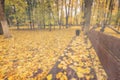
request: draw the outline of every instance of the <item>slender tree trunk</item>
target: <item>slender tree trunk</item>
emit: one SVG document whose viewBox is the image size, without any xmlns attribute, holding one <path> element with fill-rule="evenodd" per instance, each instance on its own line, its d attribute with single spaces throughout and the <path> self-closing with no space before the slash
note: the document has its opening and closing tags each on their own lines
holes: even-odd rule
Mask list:
<svg viewBox="0 0 120 80">
<path fill-rule="evenodd" d="M 32 21 L 32 26 L 34 30 L 35 28 L 35 23 L 33 19 Z"/>
<path fill-rule="evenodd" d="M 100 24 L 100 13 L 99 15 L 100 11 L 99 12 L 100 8 L 99 5 L 100 7 L 100 0 L 99 3 L 97 7 L 98 9 L 97 13 L 97 17 L 96 21 L 97 19 L 97 24 Z"/>
<path fill-rule="evenodd" d="M 55 0 L 55 2 L 57 6 L 57 22 L 60 29 L 60 24 L 59 13 L 59 0 Z"/>
<path fill-rule="evenodd" d="M 103 32 L 104 32 L 107 24 L 110 24 L 112 15 L 112 11 L 114 6 L 114 0 L 109 0 L 109 5 L 108 9 L 109 7 L 109 12 L 105 13 L 104 14 L 104 20 L 102 22 L 102 27 L 100 31 Z M 107 6 L 108 1 L 106 4 Z M 108 20 L 107 21 L 107 19 L 108 19 Z"/>
<path fill-rule="evenodd" d="M 108 20 L 107 23 L 108 24 L 112 23 L 111 22 L 112 12 L 114 5 L 114 0 L 110 0 L 109 7 L 109 11 L 107 15 L 109 15 L 106 17 L 110 19 Z"/>
<path fill-rule="evenodd" d="M 46 28 L 45 17 L 45 13 L 46 15 L 45 10 L 45 3 L 44 5 L 45 1 L 46 0 L 42 0 L 43 5 L 44 3 L 43 9 L 44 11 L 42 15 L 43 15 L 43 22 L 44 30 Z"/>
<path fill-rule="evenodd" d="M 106 20 L 108 16 L 108 12 L 105 12 L 105 9 L 104 8 L 105 8 L 103 3 L 102 3 L 99 1 L 100 6 L 103 6 L 103 10 L 102 9 L 101 14 L 103 14 L 103 20 L 101 22 L 101 27 L 100 32 L 104 32 L 106 25 L 107 20 L 106 22 Z M 106 5 L 108 5 L 108 3 L 110 0 L 106 2 Z"/>
<path fill-rule="evenodd" d="M 118 11 L 116 21 L 116 26 L 118 26 L 118 31 L 119 29 L 119 25 L 120 13 L 120 0 L 118 0 Z"/>
<path fill-rule="evenodd" d="M 70 19 L 70 25 L 73 25 L 73 2 L 74 4 L 73 0 L 71 0 L 71 6 L 70 17 L 71 21 Z"/>
<path fill-rule="evenodd" d="M 45 29 L 46 29 L 45 18 L 43 22 L 44 28 Z"/>
<path fill-rule="evenodd" d="M 49 31 L 53 30 L 52 29 L 51 22 L 51 12 L 49 12 Z"/>
<path fill-rule="evenodd" d="M 32 29 L 32 16 L 31 18 L 32 14 L 32 7 L 31 0 L 25 0 L 27 1 L 28 9 L 28 13 L 29 25 L 30 29 Z"/>
<path fill-rule="evenodd" d="M 62 25 L 63 21 L 62 23 L 63 13 L 63 0 L 61 0 L 62 5 L 61 6 L 61 11 L 60 22 L 60 28 L 58 29 L 61 29 L 61 27 L 63 24 Z"/>
<path fill-rule="evenodd" d="M 48 11 L 49 15 L 49 30 L 50 32 L 52 27 L 51 24 L 51 18 L 52 14 L 51 3 L 50 5 L 51 0 L 47 0 L 49 12 Z"/>
<path fill-rule="evenodd" d="M 68 18 L 69 18 L 67 14 L 66 16 L 66 28 L 68 28 Z"/>
<path fill-rule="evenodd" d="M 19 31 L 19 23 L 17 19 L 17 28 Z"/>
<path fill-rule="evenodd" d="M 75 11 L 75 24 L 78 25 L 78 19 L 77 14 L 78 4 L 78 0 L 76 0 L 76 4 Z"/>
<path fill-rule="evenodd" d="M 67 0 L 65 0 L 65 4 L 66 14 L 66 28 L 68 28 L 68 22 L 69 18 L 70 8 L 71 0 L 69 0 L 68 8 L 67 5 Z"/>
<path fill-rule="evenodd" d="M 118 26 L 118 30 L 120 30 L 120 22 L 118 23 L 119 18 L 120 20 L 120 0 L 117 1 L 119 1 L 118 4 L 118 18 L 117 22 Z"/>
<path fill-rule="evenodd" d="M 51 21 L 49 24 L 49 31 L 51 31 L 52 30 Z"/>
<path fill-rule="evenodd" d="M 12 37 L 11 36 L 11 35 L 8 28 L 8 24 L 6 18 L 5 17 L 4 8 L 5 0 L 0 0 L 0 22 L 2 27 L 3 33 L 5 37 L 6 38 Z"/>
<path fill-rule="evenodd" d="M 46 28 L 45 19 L 45 13 L 44 11 L 43 18 L 43 22 L 44 30 Z"/>
<path fill-rule="evenodd" d="M 68 8 L 67 10 L 67 4 L 66 0 L 65 1 L 65 5 L 66 17 L 66 28 L 68 28 L 68 19 L 67 14 L 68 10 L 67 12 Z"/>
<path fill-rule="evenodd" d="M 56 20 L 52 11 L 51 11 L 53 19 L 54 19 L 54 25 L 53 23 L 54 27 L 54 31 L 55 30 L 55 26 L 58 21 Z"/>
<path fill-rule="evenodd" d="M 83 14 L 85 9 L 84 2 L 82 0 L 81 4 L 82 2 L 81 9 L 81 13 Z M 81 25 L 82 23 L 82 29 L 80 30 L 84 31 L 84 21 L 82 21 Z M 84 17 L 86 16 L 82 16 L 82 20 L 84 20 Z"/>
</svg>

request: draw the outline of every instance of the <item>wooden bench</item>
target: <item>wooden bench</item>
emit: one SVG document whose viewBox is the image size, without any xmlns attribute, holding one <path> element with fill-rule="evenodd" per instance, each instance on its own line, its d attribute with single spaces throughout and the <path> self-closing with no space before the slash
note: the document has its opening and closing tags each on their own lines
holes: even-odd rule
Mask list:
<svg viewBox="0 0 120 80">
<path fill-rule="evenodd" d="M 108 80 L 120 80 L 120 39 L 109 35 L 105 34 L 104 33 L 93 30 L 91 30 L 90 32 L 89 30 L 88 36 L 98 56 L 102 65 L 103 65 L 103 67 L 105 70 L 108 76 Z"/>
</svg>

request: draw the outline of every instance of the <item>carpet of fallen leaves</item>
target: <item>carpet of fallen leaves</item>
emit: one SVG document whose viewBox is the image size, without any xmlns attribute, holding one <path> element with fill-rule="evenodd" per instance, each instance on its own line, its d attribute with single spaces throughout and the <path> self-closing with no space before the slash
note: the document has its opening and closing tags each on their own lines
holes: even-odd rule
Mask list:
<svg viewBox="0 0 120 80">
<path fill-rule="evenodd" d="M 88 49 L 91 45 L 90 46 L 90 41 L 89 43 L 86 47 L 86 44 L 84 42 L 83 36 L 81 35 L 76 37 L 75 37 L 69 45 L 64 51 L 64 52 L 58 60 L 56 64 L 50 72 L 47 77 L 47 80 L 107 80 L 107 77 L 103 69 L 93 48 L 89 49 Z"/>
<path fill-rule="evenodd" d="M 84 76 L 83 74 L 91 72 L 90 71 L 89 65 L 93 65 L 88 57 L 89 57 L 89 53 L 86 50 L 85 44 L 83 44 L 82 36 L 78 37 L 77 40 L 74 41 L 70 44 L 72 45 L 71 48 L 75 51 L 73 56 L 70 52 L 68 53 L 67 54 L 69 58 L 68 59 L 64 58 L 64 60 L 59 60 L 59 57 L 64 54 L 65 49 L 71 40 L 75 35 L 75 30 L 77 29 L 71 28 L 70 29 L 58 30 L 49 31 L 45 30 L 21 30 L 11 30 L 12 38 L 6 39 L 3 38 L 3 36 L 0 36 L 0 80 L 41 80 L 47 76 L 48 77 L 48 80 L 53 80 L 49 78 L 51 78 L 51 75 L 46 76 L 52 68 L 56 62 L 56 61 L 60 61 L 60 64 L 57 66 L 60 68 L 66 69 L 66 65 L 69 64 L 71 64 L 70 67 L 71 68 L 75 71 L 76 71 L 79 77 Z M 94 62 L 94 66 L 96 71 L 97 76 L 101 77 L 103 74 L 102 79 L 105 75 L 104 71 L 102 68 L 98 59 L 93 49 L 92 52 L 91 56 L 95 58 Z M 60 73 L 56 74 L 56 75 L 58 79 L 62 74 L 67 74 L 65 73 Z M 67 78 L 63 78 L 59 80 L 67 80 Z M 85 59 L 85 64 L 84 61 L 83 62 L 80 60 Z M 85 68 L 80 68 L 84 66 Z M 71 80 L 75 80 L 74 78 Z M 74 62 L 73 64 L 70 63 Z"/>
</svg>

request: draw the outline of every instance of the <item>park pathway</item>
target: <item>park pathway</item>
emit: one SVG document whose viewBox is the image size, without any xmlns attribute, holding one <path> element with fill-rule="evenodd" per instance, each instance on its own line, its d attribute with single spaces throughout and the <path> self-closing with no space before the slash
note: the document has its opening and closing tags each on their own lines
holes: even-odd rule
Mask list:
<svg viewBox="0 0 120 80">
<path fill-rule="evenodd" d="M 98 59 L 98 58 L 93 49 L 87 49 L 88 45 L 87 47 L 85 43 L 84 45 L 84 41 L 82 35 L 80 36 L 74 36 L 71 41 L 67 47 L 64 51 L 62 55 L 61 55 L 56 63 L 53 67 L 49 72 L 47 76 L 44 80 L 102 80 L 106 78 L 104 71 Z"/>
</svg>

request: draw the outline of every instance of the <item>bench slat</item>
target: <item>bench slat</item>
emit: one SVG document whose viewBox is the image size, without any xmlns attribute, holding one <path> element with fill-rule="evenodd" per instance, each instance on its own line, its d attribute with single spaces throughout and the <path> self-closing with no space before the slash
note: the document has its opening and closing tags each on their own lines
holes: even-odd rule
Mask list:
<svg viewBox="0 0 120 80">
<path fill-rule="evenodd" d="M 88 35 L 89 38 L 99 58 L 103 66 L 103 67 L 105 70 L 107 74 L 109 79 L 107 80 L 119 80 L 120 78 L 120 68 L 119 70 L 120 66 L 120 59 L 119 61 L 120 57 L 120 39 L 118 38 L 112 37 L 114 36 L 107 35 L 103 33 L 97 31 L 91 30 Z"/>
</svg>

